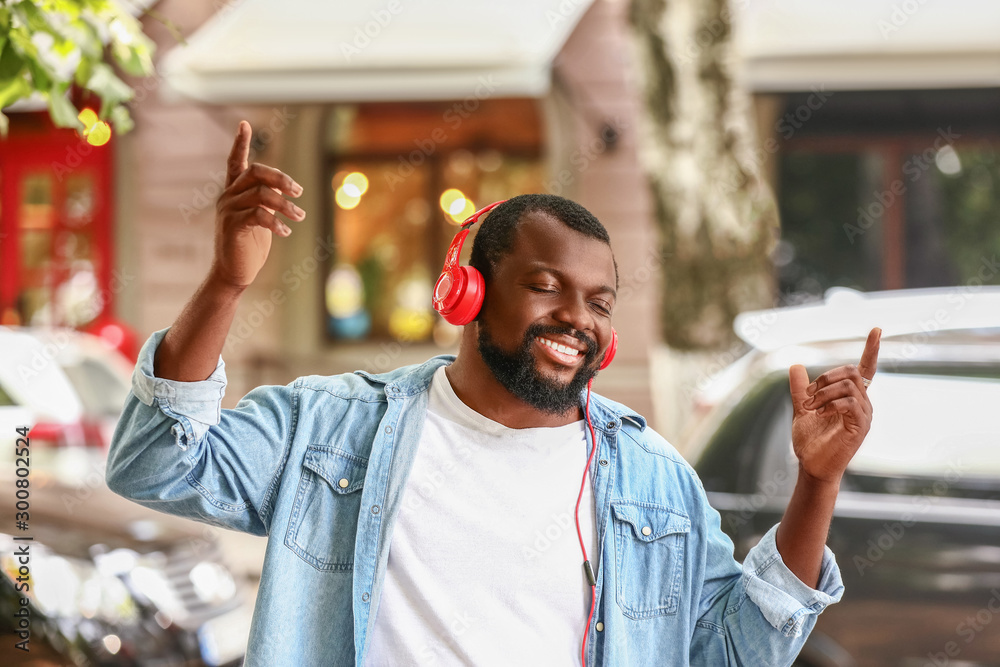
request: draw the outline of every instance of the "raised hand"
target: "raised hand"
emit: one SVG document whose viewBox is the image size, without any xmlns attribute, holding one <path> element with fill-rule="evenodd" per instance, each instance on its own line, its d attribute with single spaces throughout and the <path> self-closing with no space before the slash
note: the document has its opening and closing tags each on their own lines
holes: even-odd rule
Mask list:
<svg viewBox="0 0 1000 667">
<path fill-rule="evenodd" d="M 210 278 L 242 289 L 252 283 L 267 258 L 270 249 L 272 232 L 287 237 L 292 231 L 274 213 L 281 213 L 291 220 L 302 221 L 306 213 L 282 195 L 297 197 L 302 194 L 302 187 L 289 176 L 277 169 L 258 163 L 248 165 L 249 149 L 251 141 L 251 127 L 247 121 L 241 121 L 228 160 L 225 187 L 217 202 L 214 255 Z"/>
<path fill-rule="evenodd" d="M 793 405 L 792 439 L 794 451 L 799 461 L 800 474 L 805 474 L 817 481 L 838 484 L 848 464 L 858 450 L 870 428 L 872 417 L 872 408 L 862 377 L 871 381 L 876 371 L 881 332 L 878 327 L 871 329 L 859 364 L 838 367 L 823 374 L 810 384 L 807 371 L 803 365 L 792 365 L 789 370 L 790 389 Z"/>
</svg>

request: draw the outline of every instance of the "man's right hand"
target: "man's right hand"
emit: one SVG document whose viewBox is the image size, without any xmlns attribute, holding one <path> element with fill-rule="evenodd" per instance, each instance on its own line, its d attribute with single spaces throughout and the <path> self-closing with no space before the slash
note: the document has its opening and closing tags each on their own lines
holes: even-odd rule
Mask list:
<svg viewBox="0 0 1000 667">
<path fill-rule="evenodd" d="M 251 127 L 247 121 L 241 121 L 228 161 L 225 187 L 217 202 L 214 256 L 209 278 L 230 286 L 244 288 L 252 283 L 268 256 L 272 233 L 288 236 L 292 231 L 274 215 L 278 211 L 294 221 L 302 221 L 306 213 L 282 195 L 297 197 L 302 194 L 302 187 L 289 176 L 274 168 L 258 163 L 248 165 L 249 149 L 251 141 Z"/>
</svg>

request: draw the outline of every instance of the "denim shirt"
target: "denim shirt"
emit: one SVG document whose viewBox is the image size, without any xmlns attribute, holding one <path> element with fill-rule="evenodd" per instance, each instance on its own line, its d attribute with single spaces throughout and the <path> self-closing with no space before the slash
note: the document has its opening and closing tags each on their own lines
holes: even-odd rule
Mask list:
<svg viewBox="0 0 1000 667">
<path fill-rule="evenodd" d="M 245 663 L 249 667 L 280 665 L 362 665 L 378 608 L 394 524 L 419 441 L 434 370 L 456 359 L 448 354 L 380 374 L 359 371 L 330 376 L 308 375 L 285 385 L 264 385 L 249 391 L 233 409 L 220 409 L 227 381 L 222 358 L 208 379 L 188 383 L 153 377 L 153 353 L 170 327 L 154 332 L 143 345 L 109 453 L 105 480 L 114 492 L 150 508 L 213 525 L 268 537 Z M 597 605 L 588 631 L 587 667 L 643 665 L 719 667 L 725 665 L 790 666 L 823 609 L 843 596 L 841 574 L 832 551 L 825 546 L 818 591 L 801 582 L 784 564 L 775 546 L 776 523 L 740 564 L 693 468 L 631 408 L 593 393 L 590 414 L 598 442 L 591 469 L 601 560 L 595 567 Z M 566 665 L 577 664 L 578 654 L 566 656 Z"/>
</svg>

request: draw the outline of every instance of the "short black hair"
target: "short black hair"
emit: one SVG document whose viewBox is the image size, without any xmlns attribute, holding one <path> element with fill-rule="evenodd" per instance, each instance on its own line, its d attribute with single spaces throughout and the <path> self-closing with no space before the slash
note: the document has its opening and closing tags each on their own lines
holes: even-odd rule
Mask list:
<svg viewBox="0 0 1000 667">
<path fill-rule="evenodd" d="M 490 211 L 481 222 L 473 243 L 469 264 L 481 272 L 486 282 L 490 281 L 499 262 L 511 252 L 517 227 L 527 214 L 541 212 L 555 218 L 574 230 L 601 241 L 610 247 L 610 237 L 605 227 L 594 215 L 581 205 L 561 196 L 540 193 L 519 195 L 511 198 Z M 612 253 L 615 272 L 615 288 L 618 289 L 619 281 L 617 264 Z"/>
</svg>

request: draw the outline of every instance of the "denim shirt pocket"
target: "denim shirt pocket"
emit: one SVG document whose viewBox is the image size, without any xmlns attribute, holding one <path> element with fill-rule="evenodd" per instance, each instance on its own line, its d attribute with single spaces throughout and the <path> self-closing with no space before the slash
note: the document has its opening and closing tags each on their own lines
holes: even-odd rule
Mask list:
<svg viewBox="0 0 1000 667">
<path fill-rule="evenodd" d="M 686 514 L 673 509 L 647 503 L 619 501 L 610 503 L 615 519 L 617 603 L 628 618 L 641 619 L 677 613 L 683 577 L 686 545 L 691 523 Z"/>
<path fill-rule="evenodd" d="M 353 569 L 356 535 L 363 487 L 368 460 L 330 446 L 310 443 L 303 458 L 301 475 L 284 541 L 285 545 L 311 566 L 321 571 L 351 573 Z"/>
</svg>

